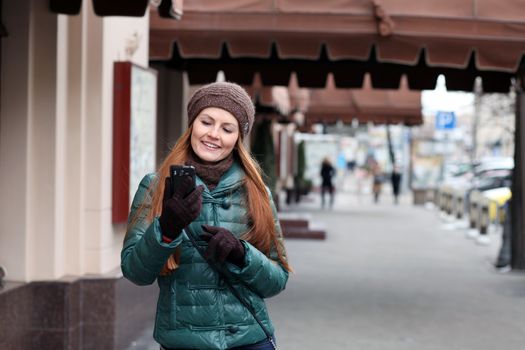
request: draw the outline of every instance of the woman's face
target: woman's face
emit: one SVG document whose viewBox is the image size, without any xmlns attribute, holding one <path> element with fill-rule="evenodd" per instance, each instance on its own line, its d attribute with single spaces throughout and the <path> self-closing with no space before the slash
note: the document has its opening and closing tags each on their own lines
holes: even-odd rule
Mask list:
<svg viewBox="0 0 525 350">
<path fill-rule="evenodd" d="M 193 127 L 191 135 L 191 145 L 193 150 L 202 161 L 212 163 L 225 159 L 233 150 L 239 137 L 239 127 L 237 119 L 229 112 L 220 108 L 212 107 L 208 107 L 201 111 L 193 123 Z"/>
</svg>

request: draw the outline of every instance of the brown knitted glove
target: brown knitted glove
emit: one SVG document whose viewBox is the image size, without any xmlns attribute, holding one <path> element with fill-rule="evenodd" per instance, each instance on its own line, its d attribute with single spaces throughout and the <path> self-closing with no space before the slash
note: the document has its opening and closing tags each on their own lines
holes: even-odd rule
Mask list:
<svg viewBox="0 0 525 350">
<path fill-rule="evenodd" d="M 244 266 L 245 250 L 244 245 L 228 230 L 224 228 L 206 225 L 202 225 L 202 227 L 205 232 L 200 235 L 202 239 L 208 242 L 208 247 L 206 251 L 206 257 L 211 258 L 222 263 L 227 260 L 240 267 Z"/>
<path fill-rule="evenodd" d="M 190 177 L 185 177 L 179 187 L 175 189 L 173 194 L 170 193 L 170 177 L 165 178 L 165 187 L 164 192 L 162 213 L 159 219 L 160 227 L 161 225 L 162 235 L 170 239 L 175 239 L 181 232 L 181 231 L 198 217 L 202 207 L 202 193 L 204 189 L 203 185 L 198 186 L 191 192 L 184 197 L 186 190 L 192 185 Z"/>
</svg>

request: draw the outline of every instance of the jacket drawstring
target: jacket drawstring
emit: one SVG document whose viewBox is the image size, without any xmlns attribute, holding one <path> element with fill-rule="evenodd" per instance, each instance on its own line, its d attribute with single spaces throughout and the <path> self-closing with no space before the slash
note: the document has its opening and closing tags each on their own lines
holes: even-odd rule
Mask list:
<svg viewBox="0 0 525 350">
<path fill-rule="evenodd" d="M 219 218 L 217 206 L 222 205 L 223 201 L 224 200 L 212 198 L 214 197 L 203 196 L 202 200 L 203 206 L 206 202 L 212 204 L 212 208 L 213 224 L 215 226 L 219 225 Z"/>
</svg>

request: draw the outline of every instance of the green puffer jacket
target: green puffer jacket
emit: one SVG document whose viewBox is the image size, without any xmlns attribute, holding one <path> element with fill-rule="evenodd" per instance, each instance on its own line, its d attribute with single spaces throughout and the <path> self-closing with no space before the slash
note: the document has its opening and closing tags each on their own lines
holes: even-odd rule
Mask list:
<svg viewBox="0 0 525 350">
<path fill-rule="evenodd" d="M 157 217 L 151 222 L 145 221 L 145 210 L 140 218 L 128 230 L 121 254 L 121 266 L 124 276 L 135 284 L 148 285 L 157 280 L 160 288 L 157 306 L 154 339 L 164 346 L 172 348 L 211 349 L 226 349 L 243 345 L 252 344 L 265 339 L 265 334 L 249 312 L 230 292 L 219 277 L 202 258 L 189 240 L 185 231 L 171 243 L 164 243 L 161 238 L 161 229 Z M 273 334 L 274 330 L 263 299 L 273 296 L 285 289 L 289 273 L 278 263 L 276 249 L 272 250 L 270 259 L 246 241 L 242 241 L 246 251 L 245 266 L 241 268 L 226 262 L 223 267 L 233 280 L 233 284 L 243 297 L 253 306 L 266 328 Z M 217 187 L 211 192 L 206 187 L 202 195 L 203 201 L 202 211 L 199 216 L 190 226 L 196 236 L 202 232 L 201 225 L 206 224 L 223 227 L 229 230 L 238 237 L 249 229 L 246 217 L 246 207 L 243 203 L 245 190 L 241 183 L 245 174 L 238 164 L 234 163 L 221 179 Z M 158 180 L 156 175 L 151 174 L 144 177 L 134 198 L 130 215 L 130 219 L 144 200 L 150 201 L 150 196 L 147 190 L 151 183 Z M 177 247 L 181 247 L 180 265 L 172 274 L 165 276 L 158 276 L 169 255 L 174 253 Z M 281 228 L 276 215 L 275 205 L 271 201 L 276 231 L 282 244 Z M 197 177 L 197 185 L 204 183 Z M 197 241 L 204 246 L 207 242 Z"/>
</svg>

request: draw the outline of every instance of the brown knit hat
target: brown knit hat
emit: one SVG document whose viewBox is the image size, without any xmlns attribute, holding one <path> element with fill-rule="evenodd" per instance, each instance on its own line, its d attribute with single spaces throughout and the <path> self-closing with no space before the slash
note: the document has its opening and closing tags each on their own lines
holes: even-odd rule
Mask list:
<svg viewBox="0 0 525 350">
<path fill-rule="evenodd" d="M 188 120 L 188 124 L 191 124 L 202 110 L 209 107 L 215 107 L 223 109 L 229 112 L 238 120 L 241 133 L 245 137 L 250 131 L 254 121 L 255 109 L 252 100 L 245 90 L 240 86 L 234 83 L 226 82 L 216 82 L 204 86 L 200 88 L 194 93 L 189 102 L 187 108 Z"/>
</svg>

